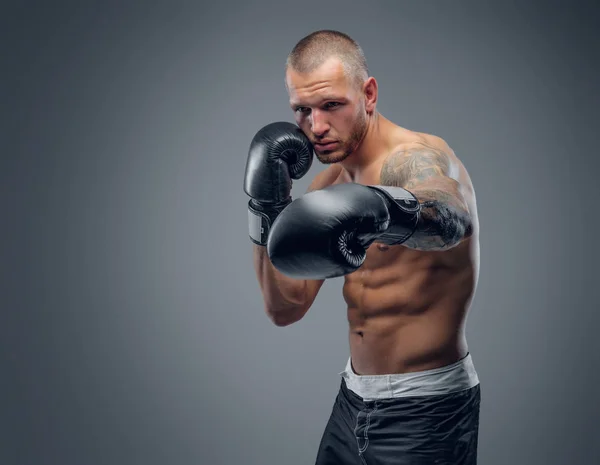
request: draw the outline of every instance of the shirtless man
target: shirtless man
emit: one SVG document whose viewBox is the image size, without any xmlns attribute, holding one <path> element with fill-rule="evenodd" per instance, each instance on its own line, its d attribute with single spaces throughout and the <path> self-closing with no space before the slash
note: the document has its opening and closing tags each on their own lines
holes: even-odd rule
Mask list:
<svg viewBox="0 0 600 465">
<path fill-rule="evenodd" d="M 350 355 L 341 380 L 341 385 L 317 453 L 316 465 L 365 464 L 476 464 L 480 397 L 478 378 L 465 339 L 465 319 L 476 287 L 479 266 L 478 225 L 475 196 L 469 175 L 450 147 L 438 136 L 414 132 L 394 124 L 377 111 L 378 84 L 369 74 L 361 47 L 346 34 L 323 29 L 301 39 L 289 55 L 286 67 L 286 85 L 297 125 L 275 122 L 258 131 L 251 144 L 246 168 L 245 191 L 249 196 L 249 234 L 254 246 L 254 263 L 267 314 L 276 326 L 291 325 L 305 316 L 326 279 L 344 275 L 343 297 L 347 305 Z M 314 155 L 327 167 L 314 178 L 307 193 L 293 201 L 291 197 L 291 181 L 307 174 Z"/>
</svg>

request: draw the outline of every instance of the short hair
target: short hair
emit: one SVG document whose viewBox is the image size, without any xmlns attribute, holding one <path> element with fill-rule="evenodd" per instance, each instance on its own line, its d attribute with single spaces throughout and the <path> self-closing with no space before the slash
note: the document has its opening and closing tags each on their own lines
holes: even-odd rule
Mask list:
<svg viewBox="0 0 600 465">
<path fill-rule="evenodd" d="M 357 86 L 361 86 L 368 77 L 369 73 L 365 55 L 359 44 L 347 34 L 333 30 L 318 30 L 304 37 L 297 43 L 289 54 L 286 61 L 286 70 L 290 68 L 301 73 L 308 73 L 319 67 L 328 59 L 334 57 L 339 58 L 345 70 L 347 77 Z"/>
</svg>

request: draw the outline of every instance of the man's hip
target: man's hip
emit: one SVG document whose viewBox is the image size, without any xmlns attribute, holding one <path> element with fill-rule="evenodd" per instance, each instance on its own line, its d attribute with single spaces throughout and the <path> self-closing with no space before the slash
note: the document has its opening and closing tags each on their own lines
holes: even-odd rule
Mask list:
<svg viewBox="0 0 600 465">
<path fill-rule="evenodd" d="M 480 384 L 469 355 L 456 363 L 439 369 L 415 373 L 396 375 L 358 376 L 352 372 L 350 360 L 342 376 L 340 389 L 320 444 L 316 465 L 353 463 L 361 465 L 388 464 L 437 464 L 476 465 L 479 422 Z"/>
</svg>

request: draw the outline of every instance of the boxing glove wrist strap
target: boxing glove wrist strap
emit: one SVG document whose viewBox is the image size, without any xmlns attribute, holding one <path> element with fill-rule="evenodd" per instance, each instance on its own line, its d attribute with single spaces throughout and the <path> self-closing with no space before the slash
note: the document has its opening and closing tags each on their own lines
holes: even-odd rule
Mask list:
<svg viewBox="0 0 600 465">
<path fill-rule="evenodd" d="M 265 204 L 252 199 L 248 202 L 249 236 L 252 242 L 261 246 L 266 246 L 269 232 L 276 218 L 291 202 L 291 198 L 289 198 L 282 202 L 274 204 Z"/>
<path fill-rule="evenodd" d="M 390 218 L 390 224 L 384 233 L 377 237 L 376 241 L 388 245 L 396 245 L 401 244 L 409 239 L 414 234 L 419 220 L 421 207 L 417 198 L 409 191 L 400 187 L 384 186 L 368 186 L 379 194 L 384 200 L 388 206 Z"/>
</svg>

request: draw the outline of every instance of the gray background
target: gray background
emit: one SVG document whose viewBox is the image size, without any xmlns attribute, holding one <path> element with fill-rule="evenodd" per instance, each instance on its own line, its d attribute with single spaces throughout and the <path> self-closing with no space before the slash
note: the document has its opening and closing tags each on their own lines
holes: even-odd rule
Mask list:
<svg viewBox="0 0 600 465">
<path fill-rule="evenodd" d="M 3 465 L 312 464 L 348 355 L 346 318 L 339 279 L 327 282 L 305 320 L 286 328 L 275 328 L 265 316 L 253 268 L 242 182 L 248 145 L 255 132 L 267 122 L 293 119 L 283 82 L 283 62 L 296 41 L 313 30 L 332 27 L 348 33 L 361 43 L 380 86 L 379 110 L 401 126 L 443 136 L 465 163 L 475 184 L 480 212 L 482 256 L 480 282 L 468 323 L 469 345 L 482 382 L 480 464 L 600 464 L 598 381 L 599 370 L 597 213 L 599 45 L 597 9 L 581 2 L 455 2 L 329 2 L 161 3 L 153 2 L 5 3 L 2 9 L 2 212 L 0 358 L 0 461 Z M 301 195 L 320 166 L 316 161 L 308 176 L 294 184 L 294 195 Z"/>
</svg>

